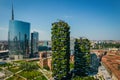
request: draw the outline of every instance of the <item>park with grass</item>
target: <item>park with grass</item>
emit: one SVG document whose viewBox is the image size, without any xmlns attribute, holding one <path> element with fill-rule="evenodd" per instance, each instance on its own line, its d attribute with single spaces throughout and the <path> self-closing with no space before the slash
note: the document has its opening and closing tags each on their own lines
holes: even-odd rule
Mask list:
<svg viewBox="0 0 120 80">
<path fill-rule="evenodd" d="M 37 61 L 27 62 L 29 61 L 25 61 L 21 60 L 23 61 L 19 61 L 9 62 L 11 63 L 0 64 L 0 71 L 1 71 L 6 74 L 6 72 L 9 72 L 9 76 L 5 76 L 4 78 L 1 79 L 10 80 L 47 80 L 47 79 L 40 70 L 40 67 L 37 63 Z"/>
</svg>

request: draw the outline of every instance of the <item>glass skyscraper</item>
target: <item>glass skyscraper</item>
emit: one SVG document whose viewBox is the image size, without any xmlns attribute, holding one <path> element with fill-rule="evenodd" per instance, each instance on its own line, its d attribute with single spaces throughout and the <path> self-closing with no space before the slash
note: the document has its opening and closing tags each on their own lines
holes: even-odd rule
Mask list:
<svg viewBox="0 0 120 80">
<path fill-rule="evenodd" d="M 15 59 L 19 59 L 24 57 L 28 57 L 29 55 L 29 47 L 30 33 L 30 23 L 16 20 L 11 20 L 9 21 L 9 25 L 8 40 L 9 48 L 10 58 Z"/>
<path fill-rule="evenodd" d="M 38 52 L 38 47 L 39 37 L 39 33 L 34 31 L 35 32 L 31 33 L 31 57 L 34 57 L 36 55 L 34 54 Z"/>
</svg>

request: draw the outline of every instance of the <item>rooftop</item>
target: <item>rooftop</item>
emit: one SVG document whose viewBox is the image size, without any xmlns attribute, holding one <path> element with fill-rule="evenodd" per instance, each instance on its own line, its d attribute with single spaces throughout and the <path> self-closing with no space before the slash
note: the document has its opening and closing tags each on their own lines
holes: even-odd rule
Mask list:
<svg viewBox="0 0 120 80">
<path fill-rule="evenodd" d="M 120 80 L 120 56 L 115 54 L 114 56 L 112 52 L 111 54 L 113 55 L 110 55 L 110 54 L 103 57 L 102 60 L 103 63 L 105 67 L 106 67 L 110 74 L 114 74 L 118 79 L 119 80 Z"/>
</svg>

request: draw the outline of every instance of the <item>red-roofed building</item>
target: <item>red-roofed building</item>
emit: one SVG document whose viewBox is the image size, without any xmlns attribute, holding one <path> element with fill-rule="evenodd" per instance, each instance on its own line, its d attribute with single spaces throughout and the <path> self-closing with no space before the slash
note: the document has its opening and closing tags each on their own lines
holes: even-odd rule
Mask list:
<svg viewBox="0 0 120 80">
<path fill-rule="evenodd" d="M 103 58 L 102 56 L 102 61 L 103 65 L 104 65 L 111 76 L 112 78 L 112 80 L 120 80 L 120 66 L 119 68 L 120 64 L 120 56 L 119 55 L 115 55 L 118 53 L 114 52 L 111 52 L 111 53 L 109 53 L 109 55 L 104 56 Z M 113 54 L 111 56 L 110 54 Z M 114 54 L 114 53 L 115 53 L 115 54 Z"/>
</svg>

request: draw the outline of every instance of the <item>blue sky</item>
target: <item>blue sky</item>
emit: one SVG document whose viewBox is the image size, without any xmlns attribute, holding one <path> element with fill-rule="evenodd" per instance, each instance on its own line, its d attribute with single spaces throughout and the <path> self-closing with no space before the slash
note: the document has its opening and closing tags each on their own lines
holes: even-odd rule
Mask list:
<svg viewBox="0 0 120 80">
<path fill-rule="evenodd" d="M 17 20 L 21 20 L 26 22 L 30 22 L 31 24 L 31 32 L 34 31 L 38 31 L 39 33 L 39 39 L 42 40 L 50 40 L 51 38 L 51 23 L 60 20 L 58 19 L 63 20 L 68 23 L 71 27 L 70 32 L 71 30 L 71 36 L 75 37 L 79 37 L 83 36 L 86 37 L 91 40 L 120 40 L 120 0 L 13 0 L 14 8 L 15 19 Z M 0 40 L 7 40 L 8 32 L 9 21 L 11 18 L 11 0 L 0 0 Z"/>
</svg>

